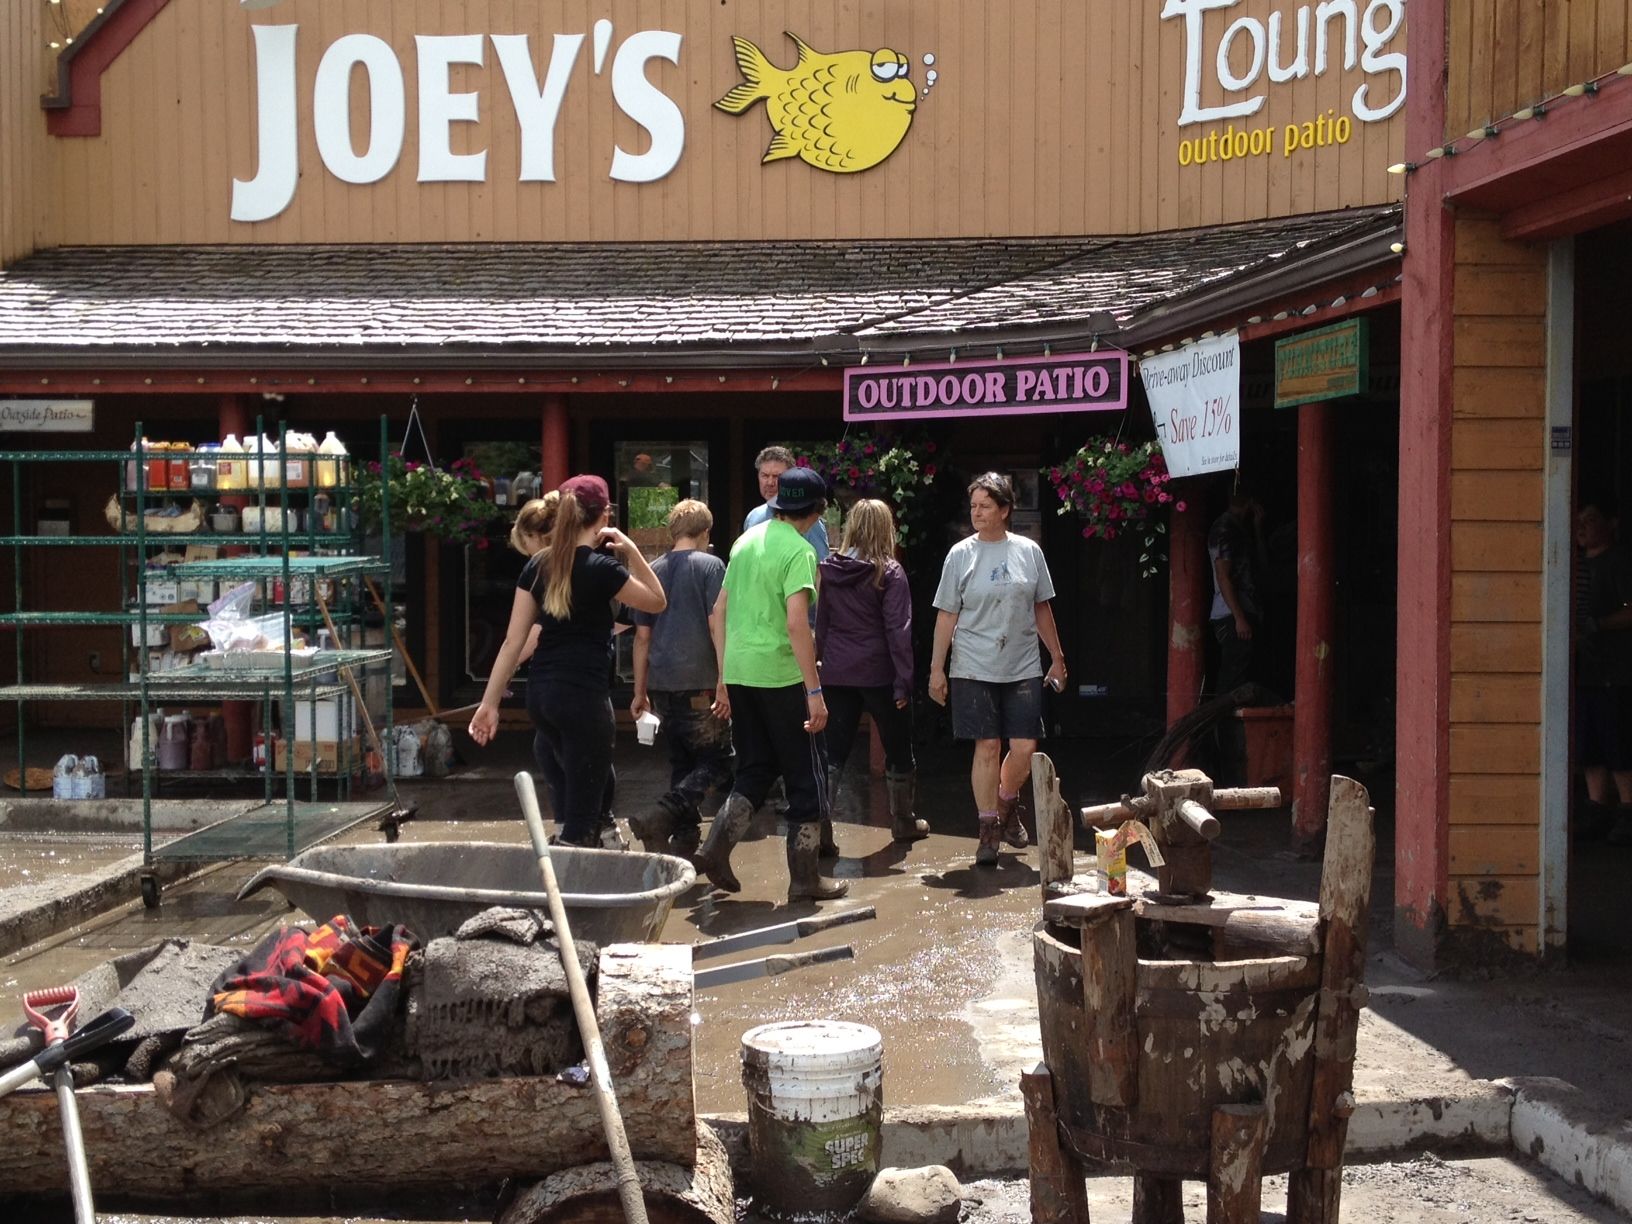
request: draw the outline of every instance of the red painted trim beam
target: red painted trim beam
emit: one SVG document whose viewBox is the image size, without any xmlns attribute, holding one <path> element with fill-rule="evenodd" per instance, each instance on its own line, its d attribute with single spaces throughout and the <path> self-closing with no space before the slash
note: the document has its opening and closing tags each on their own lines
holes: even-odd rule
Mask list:
<svg viewBox="0 0 1632 1224">
<path fill-rule="evenodd" d="M 1632 216 L 1632 170 L 1623 170 L 1592 182 L 1535 200 L 1504 213 L 1499 224 L 1504 238 L 1519 241 L 1541 241 L 1585 232 Z"/>
<path fill-rule="evenodd" d="M 711 393 L 836 392 L 842 390 L 842 370 L 835 368 L 654 372 L 546 372 L 537 374 L 479 375 L 455 371 L 401 372 L 326 371 L 309 375 L 223 369 L 202 372 L 182 366 L 172 370 L 134 371 L 115 367 L 66 370 L 51 368 L 0 370 L 0 395 L 189 394 L 257 394 L 271 391 L 308 394 L 534 394 L 554 392 L 576 394 L 707 392 Z"/>
<path fill-rule="evenodd" d="M 1293 313 L 1281 320 L 1269 318 L 1258 324 L 1247 324 L 1239 327 L 1239 336 L 1242 342 L 1264 339 L 1321 326 L 1400 302 L 1402 298 L 1402 285 L 1397 282 L 1386 285 L 1369 298 L 1355 297 L 1347 298 L 1341 307 L 1323 307 L 1310 314 Z M 1368 278 L 1367 288 L 1375 281 Z M 1334 300 L 1340 291 L 1333 291 Z"/>
<path fill-rule="evenodd" d="M 60 137 L 87 137 L 101 135 L 101 76 L 167 4 L 170 0 L 106 0 L 103 10 L 58 59 L 59 82 L 57 94 L 42 98 L 49 134 Z"/>
</svg>

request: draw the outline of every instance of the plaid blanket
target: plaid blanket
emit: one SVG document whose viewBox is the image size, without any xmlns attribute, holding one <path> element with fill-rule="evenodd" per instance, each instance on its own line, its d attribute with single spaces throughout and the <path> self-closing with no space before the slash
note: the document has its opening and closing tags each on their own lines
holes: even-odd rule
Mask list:
<svg viewBox="0 0 1632 1224">
<path fill-rule="evenodd" d="M 215 981 L 204 1019 L 219 1013 L 233 1014 L 277 1031 L 296 1044 L 340 1065 L 354 1065 L 375 1057 L 389 1031 L 398 1006 L 404 963 L 417 941 L 403 925 L 357 929 L 345 915 L 338 915 L 311 933 L 300 927 L 279 927 Z"/>
</svg>

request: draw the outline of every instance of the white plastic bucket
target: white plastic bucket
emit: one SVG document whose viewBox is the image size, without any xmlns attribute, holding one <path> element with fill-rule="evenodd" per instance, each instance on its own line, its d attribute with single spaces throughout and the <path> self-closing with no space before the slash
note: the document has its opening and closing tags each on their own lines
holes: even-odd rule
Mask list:
<svg viewBox="0 0 1632 1224">
<path fill-rule="evenodd" d="M 742 1076 L 747 1095 L 755 1211 L 774 1219 L 842 1218 L 854 1209 L 879 1169 L 882 1115 L 882 1040 L 878 1031 L 866 1025 L 832 1020 L 778 1022 L 750 1029 L 742 1038 Z"/>
</svg>

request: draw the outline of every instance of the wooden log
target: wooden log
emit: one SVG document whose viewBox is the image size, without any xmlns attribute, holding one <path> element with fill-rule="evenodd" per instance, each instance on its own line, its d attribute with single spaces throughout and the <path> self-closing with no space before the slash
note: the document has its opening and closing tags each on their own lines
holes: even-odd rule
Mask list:
<svg viewBox="0 0 1632 1224">
<path fill-rule="evenodd" d="M 1037 823 L 1042 894 L 1045 902 L 1062 888 L 1069 888 L 1074 874 L 1074 830 L 1069 809 L 1062 798 L 1054 765 L 1046 754 L 1038 752 L 1032 756 L 1031 767 L 1034 811 Z"/>
<path fill-rule="evenodd" d="M 1131 1224 L 1184 1224 L 1182 1193 L 1183 1182 L 1179 1179 L 1135 1172 Z"/>
<path fill-rule="evenodd" d="M 1080 929 L 1095 924 L 1108 914 L 1136 908 L 1135 898 L 1102 894 L 1075 894 L 1070 896 L 1051 899 L 1044 904 L 1044 920 L 1052 924 Z"/>
<path fill-rule="evenodd" d="M 1053 1078 L 1046 1064 L 1038 1063 L 1035 1068 L 1021 1074 L 1021 1088 L 1028 1126 L 1031 1217 L 1034 1224 L 1090 1224 L 1086 1192 L 1086 1174 L 1069 1147 L 1063 1143 L 1053 1095 Z"/>
<path fill-rule="evenodd" d="M 635 1163 L 649 1219 L 654 1224 L 733 1224 L 735 1217 L 734 1180 L 725 1147 L 709 1126 L 698 1125 L 696 1163 L 691 1167 L 665 1162 L 641 1160 Z M 622 1224 L 624 1218 L 619 1204 L 616 1171 L 608 1160 L 562 1170 L 522 1190 L 498 1216 L 498 1224 Z"/>
<path fill-rule="evenodd" d="M 1130 908 L 1108 911 L 1081 930 L 1085 1036 L 1089 1060 L 1089 1097 L 1097 1105 L 1127 1107 L 1135 1103 L 1138 1095 L 1138 1048 L 1135 1008 L 1137 985 L 1137 958 L 1134 914 Z"/>
<path fill-rule="evenodd" d="M 1213 1110 L 1211 1164 L 1207 1184 L 1207 1224 L 1258 1224 L 1260 1219 L 1263 1169 L 1262 1159 L 1267 1138 L 1268 1116 L 1263 1104 L 1221 1105 Z"/>
<path fill-rule="evenodd" d="M 1365 1002 L 1364 976 L 1374 845 L 1373 817 L 1365 788 L 1356 781 L 1334 774 L 1331 785 L 1320 906 L 1324 930 L 1321 992 L 1315 1027 L 1307 1166 L 1318 1169 L 1340 1169 L 1349 1115 L 1353 1113 L 1352 1086 L 1359 1013 Z"/>
<path fill-rule="evenodd" d="M 1339 1224 L 1342 1172 L 1341 1167 L 1328 1169 L 1304 1168 L 1289 1173 L 1286 1224 Z"/>
<path fill-rule="evenodd" d="M 338 1186 L 384 1205 L 415 1192 L 474 1191 L 508 1177 L 538 1176 L 607 1157 L 593 1094 L 547 1076 L 457 1082 L 354 1081 L 254 1085 L 243 1112 L 202 1133 L 188 1128 L 161 1104 L 151 1086 L 97 1086 L 77 1093 L 94 1186 L 102 1198 L 196 1206 L 203 1201 L 272 1202 L 287 1208 L 307 1185 L 322 1199 Z M 597 989 L 597 1013 L 632 1148 L 637 1157 L 690 1166 L 696 1157 L 691 1025 L 692 977 L 689 946 L 611 945 L 602 950 Z M 66 1167 L 54 1094 L 36 1089 L 0 1098 L 0 1194 L 60 1196 Z"/>
</svg>

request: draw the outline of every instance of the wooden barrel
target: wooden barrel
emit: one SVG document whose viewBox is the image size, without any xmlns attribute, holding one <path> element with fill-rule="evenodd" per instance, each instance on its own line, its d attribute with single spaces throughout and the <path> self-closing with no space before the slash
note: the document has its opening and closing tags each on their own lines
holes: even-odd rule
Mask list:
<svg viewBox="0 0 1632 1224">
<path fill-rule="evenodd" d="M 1034 933 L 1034 957 L 1044 1058 L 1052 1074 L 1057 1115 L 1077 1154 L 1089 1159 L 1129 1163 L 1141 1172 L 1178 1177 L 1205 1178 L 1209 1168 L 1212 1112 L 1215 1105 L 1264 1103 L 1270 1120 L 1263 1172 L 1280 1172 L 1302 1167 L 1306 1143 L 1313 1060 L 1311 1051 L 1321 972 L 1319 957 L 1287 955 L 1235 961 L 1138 960 L 1136 974 L 1137 1096 L 1129 1108 L 1097 1105 L 1090 1098 L 1079 930 L 1040 923 Z"/>
</svg>

